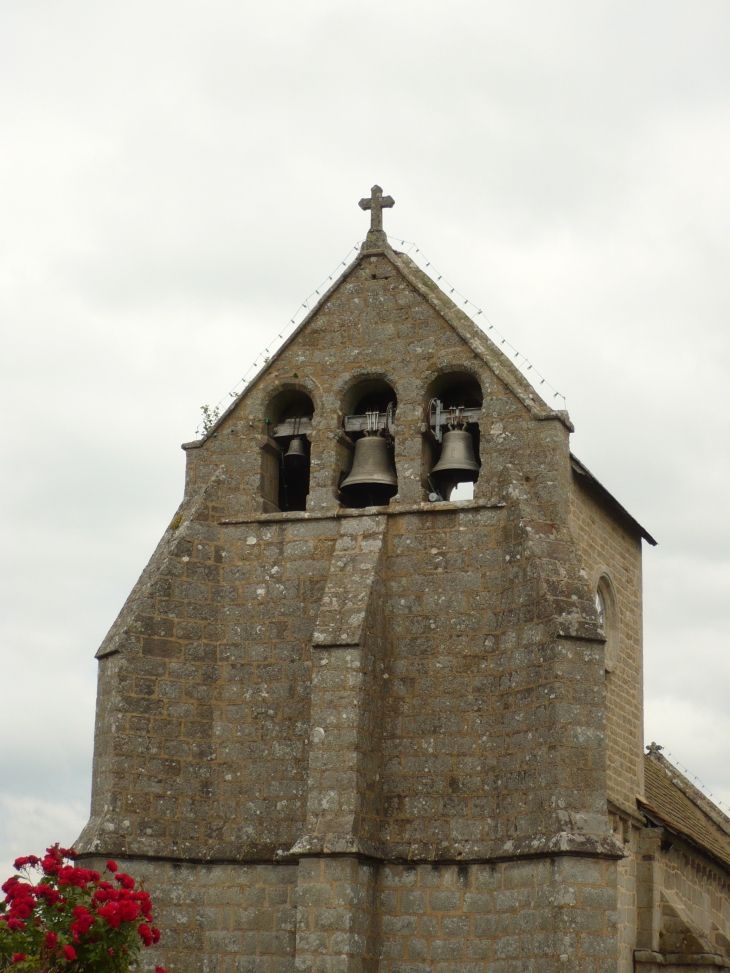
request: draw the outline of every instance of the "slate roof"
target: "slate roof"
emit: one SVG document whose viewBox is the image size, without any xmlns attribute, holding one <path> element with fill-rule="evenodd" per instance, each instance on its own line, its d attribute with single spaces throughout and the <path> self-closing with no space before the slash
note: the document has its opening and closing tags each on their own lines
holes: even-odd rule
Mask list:
<svg viewBox="0 0 730 973">
<path fill-rule="evenodd" d="M 730 819 L 680 773 L 668 760 L 658 753 L 646 754 L 644 759 L 645 779 L 645 798 L 638 801 L 640 805 L 656 823 L 662 823 L 707 852 L 730 870 Z"/>
</svg>

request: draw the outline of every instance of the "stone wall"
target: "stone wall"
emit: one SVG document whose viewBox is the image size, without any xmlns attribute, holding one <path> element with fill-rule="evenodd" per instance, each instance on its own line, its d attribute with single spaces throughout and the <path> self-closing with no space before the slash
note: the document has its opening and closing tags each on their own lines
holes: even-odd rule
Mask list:
<svg viewBox="0 0 730 973">
<path fill-rule="evenodd" d="M 617 931 L 618 973 L 634 973 L 634 953 L 637 941 L 637 922 L 640 894 L 637 882 L 637 877 L 640 865 L 640 844 L 644 823 L 643 819 L 639 814 L 627 815 L 615 807 L 609 816 L 614 835 L 625 851 L 625 857 L 617 862 Z"/>
<path fill-rule="evenodd" d="M 606 716 L 608 797 L 628 808 L 636 808 L 636 796 L 643 794 L 643 646 L 641 538 L 622 527 L 578 483 L 574 477 L 571 493 L 571 529 L 578 543 L 584 567 L 594 592 L 600 575 L 608 574 L 614 591 L 618 607 L 618 655 L 615 668 L 606 674 Z"/>
<path fill-rule="evenodd" d="M 301 833 L 306 809 L 311 668 L 311 638 L 338 525 L 298 523 L 226 528 L 193 521 L 180 527 L 181 533 L 127 629 L 125 650 L 101 657 L 91 829 L 104 837 L 109 853 L 236 859 L 246 847 L 250 856 L 270 858 L 276 850 L 290 846 Z"/>
<path fill-rule="evenodd" d="M 101 657 L 92 828 L 112 853 L 234 858 L 242 852 L 267 859 L 303 837 L 308 799 L 310 824 L 338 834 L 337 807 L 353 814 L 355 794 L 369 794 L 369 809 L 360 808 L 357 835 L 394 844 L 405 857 L 413 857 L 413 841 L 427 857 L 440 845 L 450 856 L 477 842 L 485 846 L 563 831 L 605 832 L 604 749 L 600 642 L 550 637 L 538 616 L 540 601 L 534 559 L 526 549 L 535 543 L 535 529 L 518 543 L 507 508 L 477 508 L 467 502 L 463 509 L 388 514 L 374 533 L 372 515 L 308 520 L 306 515 L 271 515 L 256 523 L 224 526 L 187 522 L 125 632 L 125 650 Z M 383 629 L 360 625 L 336 639 L 351 642 L 350 654 L 327 644 L 329 620 L 324 617 L 315 647 L 317 703 L 312 713 L 312 641 L 332 572 L 342 579 L 343 557 L 357 573 L 360 590 L 379 592 L 372 617 Z M 387 519 L 385 576 L 372 586 L 380 555 L 361 548 L 380 540 Z M 364 679 L 371 687 L 361 704 Z M 366 655 L 356 663 L 355 646 Z M 313 766 L 311 746 L 320 754 Z"/>
<path fill-rule="evenodd" d="M 636 945 L 642 950 L 671 954 L 692 953 L 730 955 L 730 877 L 725 869 L 677 836 L 667 841 L 662 828 L 646 828 L 642 834 L 638 848 L 639 930 Z"/>
<path fill-rule="evenodd" d="M 384 866 L 380 875 L 381 971 L 392 973 L 476 973 L 480 971 L 568 970 L 597 971 L 616 969 L 616 911 L 615 864 L 563 858 L 550 860 L 457 866 Z"/>
<path fill-rule="evenodd" d="M 158 964 L 178 973 L 293 973 L 294 969 L 331 973 L 353 969 L 391 973 L 471 973 L 554 969 L 598 973 L 616 968 L 616 897 L 614 864 L 573 858 L 480 865 L 382 865 L 341 858 L 303 858 L 299 864 L 228 864 L 208 865 L 119 859 L 120 867 L 142 881 L 156 903 L 156 920 L 163 931 L 159 946 L 143 952 L 145 970 Z M 89 860 L 99 868 L 103 860 Z"/>
<path fill-rule="evenodd" d="M 143 969 L 152 970 L 161 964 L 171 973 L 293 973 L 297 927 L 297 866 L 281 864 L 204 864 L 118 858 L 119 867 L 142 882 L 155 903 L 155 919 L 162 933 L 159 945 L 142 951 Z M 90 858 L 91 866 L 103 870 L 105 860 Z"/>
</svg>

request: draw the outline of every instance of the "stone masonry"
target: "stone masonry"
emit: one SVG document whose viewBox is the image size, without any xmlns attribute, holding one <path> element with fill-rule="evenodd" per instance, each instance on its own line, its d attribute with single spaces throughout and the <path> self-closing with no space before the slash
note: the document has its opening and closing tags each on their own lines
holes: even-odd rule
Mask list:
<svg viewBox="0 0 730 973">
<path fill-rule="evenodd" d="M 636 891 L 626 834 L 640 823 L 635 796 L 642 793 L 641 539 L 649 537 L 616 502 L 606 503 L 570 459 L 568 414 L 551 410 L 515 368 L 435 284 L 375 229 L 357 257 L 266 367 L 202 440 L 188 444 L 184 500 L 98 653 L 99 679 L 91 819 L 76 846 L 88 862 L 114 855 L 160 902 L 161 944 L 146 960 L 176 973 L 502 973 L 631 969 Z M 471 501 L 429 501 L 433 449 L 426 418 L 430 400 L 446 381 L 479 389 L 479 475 Z M 387 505 L 364 508 L 345 507 L 339 488 L 356 446 L 342 426 L 362 389 L 390 389 L 397 405 L 392 430 L 399 490 Z M 298 396 L 312 402 L 306 510 L 279 510 L 276 498 L 282 445 L 273 438 L 281 407 Z M 606 632 L 596 611 L 597 576 L 610 578 L 618 618 L 616 665 L 606 672 Z M 630 904 L 620 925 L 619 894 Z"/>
</svg>

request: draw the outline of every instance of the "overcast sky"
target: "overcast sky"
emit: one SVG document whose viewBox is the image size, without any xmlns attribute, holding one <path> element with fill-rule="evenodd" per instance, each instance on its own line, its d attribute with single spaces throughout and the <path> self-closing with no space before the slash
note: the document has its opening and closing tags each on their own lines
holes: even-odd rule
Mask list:
<svg viewBox="0 0 730 973">
<path fill-rule="evenodd" d="M 479 307 L 565 398 L 576 428 L 572 449 L 660 542 L 645 551 L 646 731 L 730 804 L 730 514 L 730 364 L 728 270 L 730 210 L 730 6 L 727 0 L 520 0 L 223 2 L 0 0 L 0 288 L 2 427 L 2 638 L 0 661 L 0 871 L 14 856 L 75 839 L 88 814 L 96 669 L 93 655 L 181 498 L 184 466 L 180 443 L 194 438 L 202 404 L 221 400 L 298 307 L 364 235 L 368 220 L 356 204 L 376 181 L 397 200 L 384 222 L 391 235 L 415 242 L 435 267 Z"/>
</svg>

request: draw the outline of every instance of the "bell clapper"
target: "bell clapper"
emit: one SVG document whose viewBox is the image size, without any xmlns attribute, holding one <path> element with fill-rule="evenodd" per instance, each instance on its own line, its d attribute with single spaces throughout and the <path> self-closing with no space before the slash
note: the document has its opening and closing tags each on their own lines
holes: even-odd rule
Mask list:
<svg viewBox="0 0 730 973">
<path fill-rule="evenodd" d="M 428 496 L 429 501 L 432 502 L 443 501 L 444 499 L 440 492 L 436 487 L 433 482 L 430 475 L 427 478 L 427 483 L 430 489 Z"/>
</svg>

